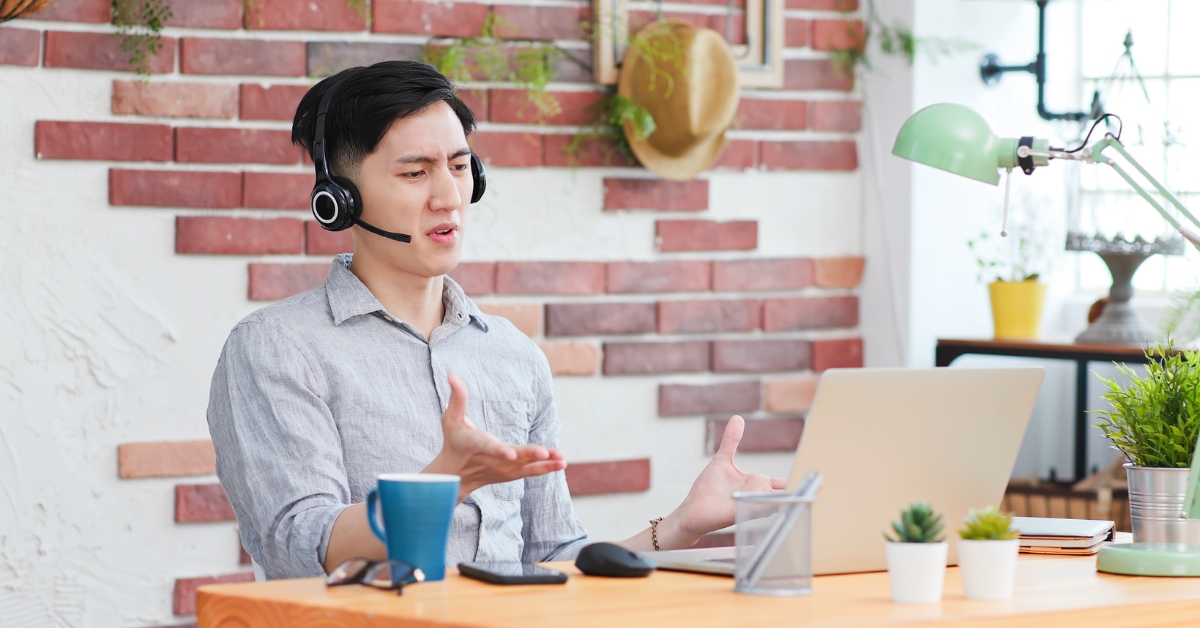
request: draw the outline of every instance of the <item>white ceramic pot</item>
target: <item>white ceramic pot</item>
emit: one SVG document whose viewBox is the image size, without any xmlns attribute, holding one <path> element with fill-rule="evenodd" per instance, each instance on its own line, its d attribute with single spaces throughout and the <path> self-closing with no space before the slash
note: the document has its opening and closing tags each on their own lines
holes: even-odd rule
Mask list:
<svg viewBox="0 0 1200 628">
<path fill-rule="evenodd" d="M 1001 540 L 974 540 L 958 539 L 958 563 L 962 580 L 964 595 L 967 599 L 990 600 L 1003 600 L 1012 598 L 1019 547 L 1019 539 Z"/>
<path fill-rule="evenodd" d="M 896 603 L 936 603 L 941 601 L 948 553 L 948 543 L 944 542 L 934 543 L 916 543 L 886 542 L 888 572 L 892 599 Z"/>
</svg>

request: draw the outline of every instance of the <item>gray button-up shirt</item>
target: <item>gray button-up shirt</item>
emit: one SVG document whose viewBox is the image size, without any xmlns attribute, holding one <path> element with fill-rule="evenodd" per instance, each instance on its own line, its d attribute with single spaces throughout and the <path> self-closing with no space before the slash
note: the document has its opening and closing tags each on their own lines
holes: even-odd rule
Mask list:
<svg viewBox="0 0 1200 628">
<path fill-rule="evenodd" d="M 559 448 L 559 426 L 547 360 L 536 345 L 504 318 L 484 315 L 453 280 L 444 277 L 444 321 L 427 339 L 413 327 L 392 317 L 350 269 L 351 255 L 336 258 L 325 285 L 259 310 L 238 323 L 230 333 L 214 374 L 207 417 L 217 457 L 216 470 L 237 515 L 243 545 L 271 578 L 324 576 L 323 563 L 333 522 L 346 506 L 363 501 L 381 473 L 420 472 L 442 448 L 441 414 L 449 402 L 448 373 L 459 375 L 469 391 L 468 418 L 508 444 L 537 444 Z M 455 510 L 447 551 L 448 566 L 464 561 L 537 561 L 573 558 L 586 536 L 574 513 L 562 472 L 478 488 Z"/>
</svg>

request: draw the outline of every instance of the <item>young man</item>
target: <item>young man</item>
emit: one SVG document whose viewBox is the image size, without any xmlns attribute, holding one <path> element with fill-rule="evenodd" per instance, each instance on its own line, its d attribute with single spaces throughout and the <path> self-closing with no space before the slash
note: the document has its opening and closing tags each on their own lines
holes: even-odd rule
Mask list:
<svg viewBox="0 0 1200 628">
<path fill-rule="evenodd" d="M 334 175 L 348 178 L 361 194 L 361 220 L 382 230 L 411 234 L 411 243 L 401 243 L 353 226 L 354 254 L 336 258 L 324 285 L 253 313 L 232 329 L 213 377 L 208 418 L 217 457 L 217 473 L 235 509 L 244 546 L 271 578 L 320 576 L 352 556 L 384 558 L 385 548 L 369 531 L 363 501 L 381 472 L 451 473 L 462 477 L 447 553 L 448 565 L 470 560 L 532 562 L 572 558 L 587 541 L 567 493 L 550 370 L 538 347 L 504 318 L 484 315 L 447 274 L 458 264 L 473 188 L 468 137 L 476 122 L 445 77 L 426 64 L 394 61 L 344 71 L 315 85 L 301 101 L 293 125 L 293 141 L 312 153 L 318 105 L 332 85 L 337 85 L 325 122 L 326 150 Z M 734 416 L 718 450 L 680 506 L 657 523 L 656 534 L 661 549 L 690 547 L 705 533 L 734 523 L 732 492 L 782 489 L 784 481 L 740 472 L 732 461 L 744 424 Z M 651 527 L 621 543 L 634 550 L 652 550 Z"/>
</svg>

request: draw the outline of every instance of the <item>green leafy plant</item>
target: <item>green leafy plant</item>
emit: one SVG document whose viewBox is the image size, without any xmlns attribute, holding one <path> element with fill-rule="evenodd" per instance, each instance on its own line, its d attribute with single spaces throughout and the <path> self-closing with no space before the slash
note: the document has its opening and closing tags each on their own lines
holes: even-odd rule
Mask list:
<svg viewBox="0 0 1200 628">
<path fill-rule="evenodd" d="M 162 50 L 161 33 L 166 21 L 173 17 L 173 12 L 167 0 L 114 0 L 111 9 L 113 21 L 117 28 L 117 35 L 121 37 L 121 50 L 130 55 L 129 63 L 144 80 L 151 75 L 151 66 L 153 58 Z"/>
<path fill-rule="evenodd" d="M 976 44 L 964 40 L 916 36 L 910 27 L 897 20 L 887 24 L 879 14 L 875 0 L 867 0 L 865 15 L 861 26 L 852 22 L 847 24 L 847 46 L 831 51 L 831 57 L 837 69 L 852 76 L 859 67 L 871 69 L 870 59 L 867 53 L 867 43 L 873 37 L 877 37 L 880 51 L 885 55 L 902 56 L 910 67 L 919 52 L 924 52 L 934 59 L 945 57 L 977 48 Z M 847 3 L 847 8 L 854 6 Z"/>
<path fill-rule="evenodd" d="M 892 542 L 915 543 L 935 543 L 943 541 L 942 532 L 944 525 L 942 515 L 934 512 L 931 506 L 927 504 L 913 503 L 906 509 L 901 511 L 900 521 L 893 521 L 891 525 L 896 537 L 885 534 L 885 538 Z"/>
<path fill-rule="evenodd" d="M 1100 378 L 1109 391 L 1102 397 L 1112 404 L 1109 410 L 1095 411 L 1103 417 L 1098 425 L 1111 444 L 1136 466 L 1149 467 L 1186 468 L 1190 466 L 1200 431 L 1200 352 L 1189 350 L 1175 351 L 1173 341 L 1168 340 L 1166 346 L 1159 344 L 1145 351 L 1148 360 L 1145 376 L 1140 376 L 1126 365 L 1118 364 L 1120 371 L 1130 379 L 1129 384 L 1123 388 L 1115 379 Z"/>
<path fill-rule="evenodd" d="M 1038 272 L 1031 272 L 1032 268 L 1037 262 L 1036 258 L 1040 256 L 1041 247 L 1032 239 L 1022 234 L 1015 234 L 1016 245 L 1011 262 L 998 256 L 991 245 L 992 235 L 984 230 L 980 235 L 967 241 L 967 245 L 975 259 L 978 281 L 1007 281 L 1011 282 L 1036 281 L 1040 276 Z"/>
<path fill-rule="evenodd" d="M 635 141 L 642 141 L 656 130 L 657 126 L 650 112 L 629 98 L 618 94 L 615 87 L 611 87 L 599 101 L 590 108 L 593 114 L 593 121 L 589 126 L 572 136 L 571 140 L 564 149 L 569 163 L 574 163 L 582 152 L 584 143 L 595 140 L 601 140 L 607 161 L 617 154 L 631 160 L 635 159 L 623 129 L 626 122 L 631 122 Z"/>
<path fill-rule="evenodd" d="M 959 536 L 966 540 L 1011 540 L 1019 537 L 1019 531 L 1011 529 L 1012 517 L 1000 511 L 994 507 L 989 507 L 978 511 L 972 510 L 964 522 L 964 527 L 958 531 Z"/>
</svg>

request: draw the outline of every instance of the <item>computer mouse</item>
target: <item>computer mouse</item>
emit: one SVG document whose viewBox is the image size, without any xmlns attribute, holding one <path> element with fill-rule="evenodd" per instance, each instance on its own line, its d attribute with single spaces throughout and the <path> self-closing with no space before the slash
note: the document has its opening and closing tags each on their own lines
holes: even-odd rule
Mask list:
<svg viewBox="0 0 1200 628">
<path fill-rule="evenodd" d="M 575 563 L 576 567 L 588 575 L 629 578 L 648 576 L 656 567 L 640 557 L 634 552 L 613 543 L 601 542 L 586 546 L 581 550 Z"/>
</svg>

